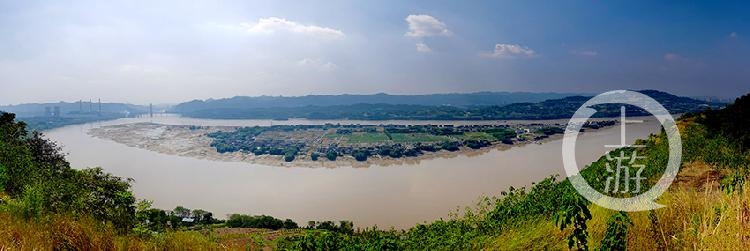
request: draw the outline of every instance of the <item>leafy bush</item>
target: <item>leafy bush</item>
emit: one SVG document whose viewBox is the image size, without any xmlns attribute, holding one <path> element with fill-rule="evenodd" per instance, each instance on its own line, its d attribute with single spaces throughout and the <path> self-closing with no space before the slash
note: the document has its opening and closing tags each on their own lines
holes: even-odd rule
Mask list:
<svg viewBox="0 0 750 251">
<path fill-rule="evenodd" d="M 338 153 L 337 152 L 333 150 L 329 150 L 326 154 L 326 158 L 331 161 L 335 161 L 337 159 L 338 155 Z"/>
<path fill-rule="evenodd" d="M 607 221 L 607 224 L 605 236 L 601 243 L 601 250 L 626 250 L 628 228 L 634 224 L 632 222 L 626 212 L 617 212 L 610 217 Z"/>
<path fill-rule="evenodd" d="M 352 156 L 358 161 L 366 161 L 369 155 L 369 151 L 361 149 L 357 149 L 352 152 Z"/>
<path fill-rule="evenodd" d="M 297 224 L 289 219 L 283 221 L 274 217 L 265 215 L 254 216 L 238 214 L 231 214 L 226 222 L 227 226 L 235 228 L 263 228 L 277 230 L 275 229 L 288 228 L 296 228 Z"/>
</svg>

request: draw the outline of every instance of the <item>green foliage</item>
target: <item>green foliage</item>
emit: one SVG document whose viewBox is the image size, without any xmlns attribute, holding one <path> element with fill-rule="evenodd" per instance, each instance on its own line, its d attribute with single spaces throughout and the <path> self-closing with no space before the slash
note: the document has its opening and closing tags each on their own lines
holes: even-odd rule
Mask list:
<svg viewBox="0 0 750 251">
<path fill-rule="evenodd" d="M 326 154 L 326 158 L 331 161 L 335 161 L 337 159 L 338 155 L 338 153 L 337 152 L 333 150 L 329 150 Z"/>
<path fill-rule="evenodd" d="M 290 162 L 294 160 L 296 155 L 296 152 L 294 151 L 287 151 L 284 155 L 284 161 L 286 162 Z"/>
<path fill-rule="evenodd" d="M 368 229 L 355 234 L 347 234 L 324 230 L 308 231 L 301 235 L 283 238 L 278 241 L 276 248 L 280 250 L 401 250 L 410 249 L 408 245 L 404 245 L 403 241 L 395 231 L 383 231 L 375 229 L 370 230 Z M 440 249 L 446 250 L 449 248 L 441 248 Z"/>
<path fill-rule="evenodd" d="M 0 165 L 4 166 L 5 174 L 7 178 L 4 184 L 4 190 L 12 196 L 17 196 L 21 194 L 25 185 L 32 184 L 34 180 L 39 178 L 40 174 L 36 169 L 33 162 L 33 157 L 27 144 L 28 134 L 25 123 L 15 121 L 15 115 L 7 113 L 0 113 Z"/>
<path fill-rule="evenodd" d="M 720 181 L 720 189 L 726 193 L 731 194 L 737 191 L 743 191 L 740 189 L 736 189 L 742 187 L 746 181 L 747 173 L 747 168 L 739 168 L 741 169 L 736 169 L 732 171 L 733 172 L 726 176 Z"/>
<path fill-rule="evenodd" d="M 369 151 L 361 149 L 357 149 L 352 152 L 352 156 L 358 161 L 366 161 L 369 155 Z"/>
<path fill-rule="evenodd" d="M 494 137 L 498 140 L 504 142 L 508 142 L 512 139 L 516 137 L 517 135 L 515 130 L 511 128 L 506 128 L 502 129 L 495 129 L 484 131 L 488 133 Z"/>
<path fill-rule="evenodd" d="M 134 204 L 135 200 L 130 190 L 131 180 L 113 176 L 98 168 L 78 170 L 71 168 L 60 148 L 57 144 L 44 138 L 43 134 L 36 132 L 30 134 L 26 131 L 24 122 L 16 122 L 14 114 L 2 113 L 0 117 L 0 165 L 2 169 L 0 175 L 5 192 L 13 199 L 8 205 L 25 217 L 34 218 L 46 213 L 55 214 L 63 213 L 78 216 L 90 216 L 98 220 L 110 223 L 119 231 L 127 231 L 132 228 L 135 211 Z"/>
<path fill-rule="evenodd" d="M 135 211 L 135 198 L 130 189 L 130 184 L 131 180 L 115 176 L 105 172 L 100 168 L 95 168 L 91 169 L 83 169 L 78 173 L 77 181 L 83 190 L 78 200 L 78 204 L 85 205 L 81 210 L 86 210 L 85 212 L 97 219 L 101 219 L 112 222 L 116 229 L 123 232 L 128 230 L 132 227 Z"/>
<path fill-rule="evenodd" d="M 194 219 L 194 223 L 197 224 L 211 224 L 217 221 L 213 216 L 213 213 L 202 209 L 193 209 L 191 214 Z"/>
<path fill-rule="evenodd" d="M 607 220 L 607 224 L 606 231 L 605 235 L 601 243 L 601 250 L 626 250 L 628 228 L 634 224 L 632 222 L 626 213 L 621 211 L 614 214 Z"/>
<path fill-rule="evenodd" d="M 294 229 L 299 228 L 298 224 L 292 220 L 290 219 L 285 219 L 283 223 L 283 228 L 286 229 Z"/>
<path fill-rule="evenodd" d="M 337 226 L 332 222 L 309 222 L 308 229 L 318 230 L 301 236 L 287 237 L 278 242 L 278 248 L 284 250 L 319 250 L 327 248 L 350 250 L 464 250 L 481 249 L 486 241 L 493 236 L 500 233 L 504 229 L 527 220 L 539 218 L 550 218 L 559 208 L 567 203 L 564 194 L 576 193 L 568 182 L 556 182 L 554 175 L 533 186 L 530 190 L 511 188 L 507 192 L 503 192 L 503 197 L 497 200 L 487 199 L 480 204 L 480 210 L 475 213 L 470 210 L 461 217 L 448 220 L 438 220 L 428 224 L 420 224 L 405 231 L 386 231 L 374 229 L 368 229 L 357 231 L 342 230 L 349 228 L 342 223 Z"/>
<path fill-rule="evenodd" d="M 354 224 L 350 221 L 339 221 L 338 225 L 332 221 L 309 221 L 307 228 L 310 229 L 324 230 L 341 233 L 350 234 L 354 234 Z"/>
<path fill-rule="evenodd" d="M 231 214 L 226 222 L 227 227 L 240 228 L 259 228 L 274 229 L 274 230 L 288 227 L 293 228 L 297 227 L 296 223 L 289 219 L 283 221 L 279 219 L 266 215 L 254 216 L 238 214 Z"/>
<path fill-rule="evenodd" d="M 705 112 L 700 116 L 698 121 L 702 124 L 706 125 L 708 132 L 712 135 L 722 135 L 739 145 L 739 151 L 743 152 L 750 147 L 750 123 L 750 94 L 746 94 L 736 99 L 734 103 L 721 110 L 715 111 Z"/>
<path fill-rule="evenodd" d="M 0 192 L 4 191 L 6 183 L 8 182 L 9 177 L 8 175 L 7 170 L 0 162 Z"/>
<path fill-rule="evenodd" d="M 150 217 L 149 212 L 153 203 L 152 201 L 144 200 L 140 200 L 136 203 L 135 210 L 136 208 L 135 219 L 136 223 L 132 230 L 135 235 L 141 238 L 146 238 L 153 237 L 154 232 L 162 229 L 154 229 L 156 224 L 152 222 Z"/>
<path fill-rule="evenodd" d="M 489 146 L 492 144 L 489 141 L 485 140 L 465 140 L 463 144 L 468 147 L 474 149 L 478 149 Z"/>
<path fill-rule="evenodd" d="M 389 133 L 393 142 L 400 143 L 405 143 L 428 142 L 440 142 L 450 139 L 445 136 L 434 135 L 427 133 Z M 393 128 L 389 130 L 394 130 Z"/>
<path fill-rule="evenodd" d="M 538 129 L 537 128 L 537 132 L 545 135 L 549 135 L 560 134 L 564 133 L 564 129 L 559 127 L 549 126 L 545 126 Z"/>
<path fill-rule="evenodd" d="M 10 202 L 8 207 L 13 214 L 21 216 L 24 219 L 29 220 L 39 218 L 45 211 L 44 205 L 45 201 L 42 188 L 38 183 L 34 185 L 27 185 L 24 190 L 20 197 L 16 200 Z"/>
<path fill-rule="evenodd" d="M 733 104 L 723 110 L 715 111 L 706 111 L 696 114 L 690 114 L 685 118 L 694 120 L 699 123 L 691 123 L 681 132 L 683 137 L 683 158 L 687 161 L 703 161 L 717 169 L 726 169 L 730 173 L 721 179 L 720 186 L 721 190 L 730 194 L 741 190 L 736 188 L 741 187 L 746 181 L 750 164 L 750 157 L 748 153 L 746 138 L 750 137 L 747 127 L 741 127 L 748 123 L 746 115 L 750 110 L 750 96 L 746 95 L 739 99 Z"/>
<path fill-rule="evenodd" d="M 593 218 L 588 208 L 588 202 L 578 194 L 566 194 L 565 205 L 555 215 L 555 222 L 560 228 L 560 230 L 564 230 L 567 226 L 572 226 L 573 230 L 571 234 L 568 237 L 568 247 L 572 249 L 574 246 L 580 250 L 588 250 L 588 232 L 587 221 Z"/>
<path fill-rule="evenodd" d="M 385 142 L 391 139 L 385 133 L 375 132 L 358 132 L 347 135 L 344 136 L 348 142 L 354 144 L 361 144 L 372 143 Z"/>
<path fill-rule="evenodd" d="M 456 141 L 446 141 L 442 143 L 441 146 L 443 150 L 451 151 L 451 152 L 459 150 L 460 143 Z"/>
</svg>

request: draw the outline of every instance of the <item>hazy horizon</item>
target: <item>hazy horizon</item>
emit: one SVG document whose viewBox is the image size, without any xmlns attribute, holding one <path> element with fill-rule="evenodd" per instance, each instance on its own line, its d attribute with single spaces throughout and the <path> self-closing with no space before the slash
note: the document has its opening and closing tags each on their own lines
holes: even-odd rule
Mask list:
<svg viewBox="0 0 750 251">
<path fill-rule="evenodd" d="M 154 101 L 156 102 L 143 103 L 115 100 L 101 100 L 102 103 L 117 103 L 139 105 L 170 106 L 197 100 L 204 101 L 212 100 L 229 99 L 236 97 L 248 97 L 252 98 L 265 97 L 280 97 L 291 98 L 309 96 L 332 96 L 349 95 L 353 96 L 382 95 L 407 96 L 434 95 L 459 94 L 494 93 L 522 93 L 545 94 L 564 94 L 572 96 L 578 95 L 585 96 L 594 96 L 599 93 L 577 93 L 555 92 L 537 91 L 539 92 L 529 91 L 478 91 L 474 92 L 455 92 L 433 93 L 385 93 L 381 92 L 377 93 L 351 93 L 329 94 L 316 94 L 294 95 L 259 95 L 255 96 L 241 95 L 237 95 L 229 97 L 210 97 L 185 100 L 174 102 L 164 102 Z M 63 103 L 75 103 L 82 102 L 88 104 L 89 102 L 94 103 L 98 103 L 99 100 L 95 99 L 81 99 L 77 100 L 67 100 L 45 101 L 31 102 L 9 103 L 0 103 L 0 106 L 13 106 L 27 104 Z M 722 97 L 718 96 L 712 96 L 700 95 L 692 96 L 682 95 L 678 93 L 667 92 L 680 97 L 699 98 L 717 98 L 723 100 L 732 100 L 744 94 L 739 94 L 731 96 L 726 96 Z"/>
</svg>

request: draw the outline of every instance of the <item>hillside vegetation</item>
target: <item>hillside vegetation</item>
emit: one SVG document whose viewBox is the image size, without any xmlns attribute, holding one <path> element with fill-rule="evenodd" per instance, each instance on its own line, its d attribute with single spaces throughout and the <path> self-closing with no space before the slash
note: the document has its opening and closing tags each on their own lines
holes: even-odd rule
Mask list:
<svg viewBox="0 0 750 251">
<path fill-rule="evenodd" d="M 73 170 L 54 144 L 46 140 L 38 133 L 28 133 L 23 123 L 16 122 L 11 114 L 3 114 L 0 120 L 0 218 L 0 247 L 12 249 L 144 250 L 201 249 L 256 249 L 273 248 L 285 250 L 369 250 L 566 249 L 640 250 L 645 249 L 733 249 L 750 246 L 750 184 L 747 184 L 749 156 L 747 148 L 750 96 L 744 96 L 724 110 L 687 114 L 678 122 L 683 140 L 683 156 L 682 167 L 676 181 L 658 201 L 668 207 L 652 211 L 631 213 L 616 212 L 596 206 L 581 198 L 566 180 L 550 177 L 528 188 L 509 188 L 498 198 L 482 198 L 477 204 L 449 218 L 415 226 L 406 230 L 356 229 L 348 223 L 311 222 L 307 228 L 285 227 L 285 222 L 271 218 L 236 216 L 234 222 L 193 228 L 151 229 L 140 213 L 146 211 L 149 203 L 138 203 L 132 194 L 128 180 L 107 174 L 100 169 Z M 647 186 L 660 177 L 667 155 L 667 140 L 663 133 L 638 142 L 647 146 L 638 153 L 649 157 L 637 163 L 653 167 L 644 172 Z M 582 175 L 597 189 L 602 189 L 599 181 L 607 176 L 605 166 L 606 158 L 602 157 L 582 171 Z M 272 227 L 278 230 L 266 230 L 254 228 L 225 228 L 232 227 Z M 629 153 L 635 149 L 627 148 L 614 151 Z M 255 225 L 263 219 L 271 225 Z"/>
</svg>

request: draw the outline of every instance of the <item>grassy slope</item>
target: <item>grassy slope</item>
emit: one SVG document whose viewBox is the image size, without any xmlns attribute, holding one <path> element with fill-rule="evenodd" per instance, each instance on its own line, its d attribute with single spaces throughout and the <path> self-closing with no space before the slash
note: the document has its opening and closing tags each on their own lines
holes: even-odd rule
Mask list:
<svg viewBox="0 0 750 251">
<path fill-rule="evenodd" d="M 676 180 L 667 192 L 656 201 L 667 206 L 652 212 L 638 212 L 628 213 L 633 223 L 629 230 L 627 242 L 628 248 L 634 250 L 673 249 L 733 249 L 750 246 L 750 188 L 748 184 L 740 185 L 734 193 L 727 193 L 720 189 L 720 181 L 738 167 L 718 164 L 708 164 L 702 160 L 708 156 L 690 156 L 689 151 Z M 560 231 L 551 220 L 531 220 L 523 222 L 493 238 L 485 248 L 489 249 L 567 249 L 566 238 L 570 230 Z M 606 230 L 606 221 L 615 211 L 607 209 L 591 204 L 590 208 L 593 218 L 588 224 L 590 249 L 594 250 L 598 248 Z M 680 126 L 684 133 L 687 127 L 698 126 L 691 120 L 681 122 Z M 682 144 L 704 143 L 703 141 L 691 140 L 696 134 L 689 134 Z M 686 144 L 685 148 L 696 147 Z"/>
<path fill-rule="evenodd" d="M 90 219 L 85 219 L 61 215 L 57 215 L 29 221 L 19 218 L 8 212 L 0 212 L 0 250 L 104 250 L 253 250 L 270 249 L 276 246 L 275 241 L 280 237 L 298 234 L 302 230 L 281 230 L 226 228 L 222 227 L 203 230 L 187 230 L 169 231 L 148 237 L 129 235 L 118 235 L 111 227 Z"/>
<path fill-rule="evenodd" d="M 742 186 L 743 193 L 729 195 L 719 190 L 715 179 L 706 176 L 708 181 L 699 188 L 688 186 L 701 182 L 693 179 L 696 183 L 680 184 L 663 195 L 658 201 L 667 207 L 655 210 L 656 220 L 649 219 L 649 212 L 628 213 L 633 223 L 629 230 L 627 243 L 630 250 L 651 250 L 659 248 L 678 249 L 729 249 L 750 245 L 750 228 L 748 228 L 750 213 L 748 206 L 750 185 Z M 570 231 L 561 231 L 549 220 L 531 220 L 518 225 L 522 226 L 507 230 L 492 240 L 486 248 L 490 249 L 567 249 L 566 238 Z M 616 212 L 592 204 L 590 207 L 593 219 L 589 221 L 589 239 L 591 250 L 598 249 L 599 241 L 603 239 L 606 227 L 606 220 Z M 685 168 L 695 168 L 706 164 L 698 163 L 688 163 Z"/>
</svg>

